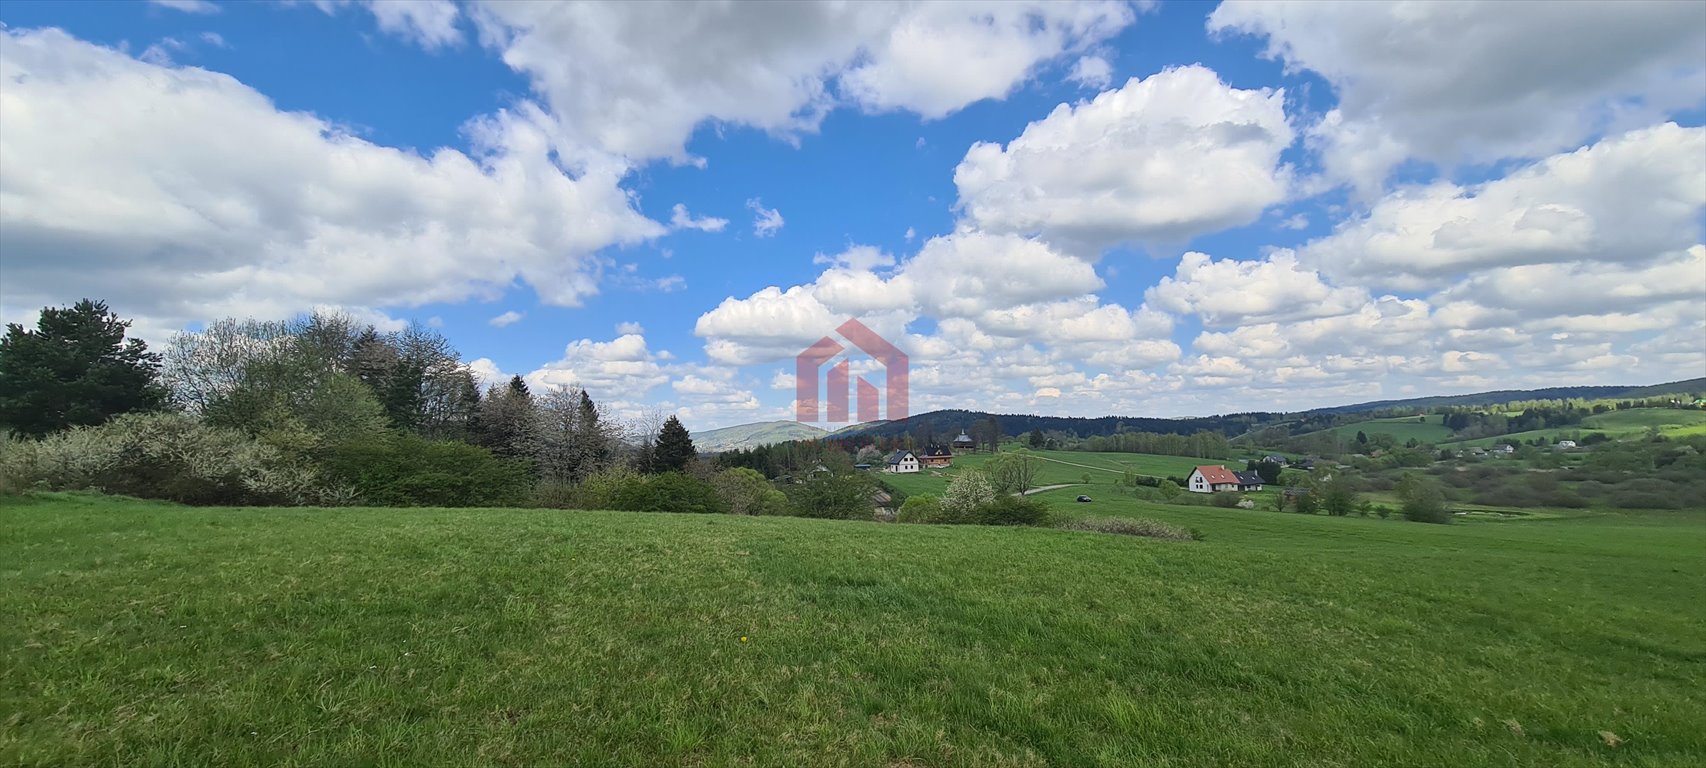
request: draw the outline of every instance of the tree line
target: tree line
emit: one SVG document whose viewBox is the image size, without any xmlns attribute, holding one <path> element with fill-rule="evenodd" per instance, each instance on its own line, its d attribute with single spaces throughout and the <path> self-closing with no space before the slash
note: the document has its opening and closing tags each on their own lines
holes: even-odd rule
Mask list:
<svg viewBox="0 0 1706 768">
<path fill-rule="evenodd" d="M 17 441 L 8 447 L 7 472 L 13 482 L 89 485 L 150 496 L 205 503 L 511 504 L 523 501 L 542 484 L 579 484 L 616 466 L 642 475 L 685 471 L 697 455 L 687 429 L 673 416 L 622 424 L 581 387 L 557 387 L 536 395 L 520 376 L 483 389 L 447 338 L 420 325 L 386 333 L 343 314 L 319 312 L 289 321 L 218 320 L 201 330 L 176 334 L 159 353 L 126 334 L 130 325 L 99 301 L 85 300 L 67 308 L 44 308 L 33 330 L 11 323 L 0 341 L 0 429 Z"/>
<path fill-rule="evenodd" d="M 528 506 L 554 508 L 787 515 L 869 520 L 884 497 L 871 474 L 853 471 L 851 455 L 839 445 L 796 446 L 796 454 L 773 463 L 750 455 L 701 456 L 679 418 L 654 412 L 624 421 L 611 414 L 590 391 L 575 385 L 535 389 L 519 376 L 483 388 L 451 344 L 434 330 L 417 325 L 387 333 L 342 314 L 320 312 L 284 322 L 221 319 L 198 331 L 176 334 L 160 352 L 127 335 L 130 325 L 99 301 L 85 300 L 70 308 L 44 308 L 34 329 L 9 325 L 0 349 L 0 490 L 87 489 L 195 504 L 254 505 Z M 783 482 L 773 481 L 777 466 L 799 470 Z"/>
</svg>

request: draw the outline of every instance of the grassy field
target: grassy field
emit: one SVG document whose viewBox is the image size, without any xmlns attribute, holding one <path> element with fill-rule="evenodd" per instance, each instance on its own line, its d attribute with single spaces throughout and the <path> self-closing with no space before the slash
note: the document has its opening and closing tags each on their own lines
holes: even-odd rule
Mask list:
<svg viewBox="0 0 1706 768">
<path fill-rule="evenodd" d="M 1194 467 L 1200 464 L 1221 464 L 1241 470 L 1245 463 L 1228 461 L 1150 454 L 1038 450 L 1030 453 L 1043 460 L 1038 469 L 1035 485 L 1082 484 L 1084 475 L 1089 474 L 1095 483 L 1110 483 L 1129 471 L 1135 474 L 1158 476 L 1188 476 Z M 916 474 L 894 475 L 883 473 L 878 475 L 887 483 L 909 494 L 941 494 L 958 471 L 964 468 L 982 468 L 993 456 L 988 453 L 968 453 L 955 456 L 952 467 L 944 470 L 927 470 Z"/>
<path fill-rule="evenodd" d="M 1537 437 L 1546 437 L 1550 443 L 1562 439 L 1578 439 L 1592 433 L 1600 432 L 1615 440 L 1635 439 L 1643 437 L 1652 429 L 1658 429 L 1661 434 L 1672 437 L 1706 434 L 1706 411 L 1659 408 L 1644 408 L 1610 412 L 1586 417 L 1581 425 L 1529 431 L 1442 444 L 1451 447 L 1490 447 L 1505 443 L 1514 444 L 1531 441 Z"/>
<path fill-rule="evenodd" d="M 1658 428 L 1662 434 L 1676 436 L 1706 434 L 1706 411 L 1696 410 L 1646 408 L 1610 412 L 1587 417 L 1583 422 L 1584 427 L 1605 432 L 1614 438 L 1638 437 L 1644 435 L 1651 428 Z"/>
<path fill-rule="evenodd" d="M 506 510 L 354 509 L 197 509 L 79 496 L 0 499 L 0 638 L 7 660 L 0 673 L 0 763 L 27 765 L 736 765 L 749 766 L 1698 765 L 1706 755 L 1706 559 L 1703 515 L 1590 515 L 1432 526 L 1394 521 L 1144 505 L 1105 488 L 1095 504 L 1059 504 L 1063 512 L 1150 516 L 1200 528 L 1204 542 L 1172 542 L 1040 529 L 958 528 L 788 519 Z"/>
<path fill-rule="evenodd" d="M 1436 414 L 1428 414 L 1423 421 L 1417 417 L 1405 417 L 1367 420 L 1343 425 L 1311 434 L 1334 433 L 1348 441 L 1353 440 L 1359 431 L 1371 436 L 1378 433 L 1390 434 L 1401 444 L 1413 438 L 1425 443 L 1436 443 L 1451 437 L 1451 431 L 1442 424 L 1443 416 Z"/>
</svg>

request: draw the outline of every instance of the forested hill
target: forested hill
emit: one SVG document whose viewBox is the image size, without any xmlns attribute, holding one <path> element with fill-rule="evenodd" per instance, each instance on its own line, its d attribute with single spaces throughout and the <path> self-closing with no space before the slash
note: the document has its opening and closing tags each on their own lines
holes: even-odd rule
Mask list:
<svg viewBox="0 0 1706 768">
<path fill-rule="evenodd" d="M 1503 390 L 1461 395 L 1377 401 L 1315 409 L 1309 413 L 1355 413 L 1412 407 L 1422 409 L 1446 406 L 1481 406 L 1532 400 L 1599 399 L 1648 398 L 1669 394 L 1688 394 L 1706 391 L 1706 377 L 1660 384 L 1641 386 L 1592 386 L 1558 387 L 1529 390 Z"/>
<path fill-rule="evenodd" d="M 1189 418 L 1107 416 L 1091 418 L 989 413 L 959 409 L 933 411 L 898 420 L 844 428 L 831 435 L 832 439 L 929 435 L 946 442 L 963 430 L 971 430 L 995 418 L 1003 435 L 1017 435 L 1040 429 L 1044 432 L 1060 431 L 1083 437 L 1112 435 L 1121 432 L 1141 432 L 1187 435 L 1205 431 L 1233 437 L 1282 422 L 1308 418 L 1312 415 L 1336 415 L 1393 410 L 1486 405 L 1532 400 L 1649 398 L 1670 394 L 1688 395 L 1706 392 L 1706 377 L 1647 386 L 1587 386 L 1495 391 L 1471 394 L 1377 401 L 1321 408 L 1299 413 L 1254 412 Z"/>
<path fill-rule="evenodd" d="M 971 430 L 992 418 L 998 422 L 1002 434 L 1011 435 L 1027 433 L 1033 430 L 1068 432 L 1083 437 L 1114 434 L 1120 432 L 1143 432 L 1186 435 L 1204 431 L 1235 435 L 1279 421 L 1280 413 L 1249 413 L 1220 416 L 1176 419 L 1145 417 L 1109 416 L 1092 418 L 1046 416 L 1019 414 L 992 414 L 970 410 L 950 409 L 915 415 L 903 420 L 884 422 L 841 430 L 832 436 L 837 439 L 856 436 L 881 437 L 927 434 L 937 435 L 943 441 L 950 440 L 962 430 Z"/>
</svg>

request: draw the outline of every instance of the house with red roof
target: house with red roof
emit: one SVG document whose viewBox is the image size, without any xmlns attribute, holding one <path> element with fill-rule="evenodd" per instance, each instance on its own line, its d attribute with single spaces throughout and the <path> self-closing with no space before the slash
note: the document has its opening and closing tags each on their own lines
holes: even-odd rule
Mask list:
<svg viewBox="0 0 1706 768">
<path fill-rule="evenodd" d="M 1237 475 L 1223 466 L 1215 465 L 1202 465 L 1194 468 L 1187 481 L 1187 490 L 1197 493 L 1210 493 L 1222 491 L 1237 491 L 1239 485 Z"/>
</svg>

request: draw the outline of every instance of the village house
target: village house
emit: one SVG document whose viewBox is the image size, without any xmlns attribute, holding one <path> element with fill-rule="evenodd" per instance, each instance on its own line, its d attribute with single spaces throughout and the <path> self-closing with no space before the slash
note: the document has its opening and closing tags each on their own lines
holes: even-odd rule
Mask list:
<svg viewBox="0 0 1706 768">
<path fill-rule="evenodd" d="M 1197 493 L 1209 493 L 1225 491 L 1240 491 L 1240 480 L 1237 474 L 1223 466 L 1215 465 L 1196 466 L 1187 480 L 1187 490 Z"/>
<path fill-rule="evenodd" d="M 945 468 L 951 466 L 953 455 L 950 449 L 940 446 L 933 446 L 925 449 L 924 453 L 919 457 L 923 468 Z"/>
<path fill-rule="evenodd" d="M 950 443 L 951 448 L 955 450 L 971 451 L 975 450 L 976 444 L 966 431 L 962 430 Z"/>
<path fill-rule="evenodd" d="M 1568 450 L 1577 448 L 1578 446 L 1576 442 L 1572 440 L 1561 440 L 1556 443 L 1555 448 L 1561 450 Z"/>
<path fill-rule="evenodd" d="M 1239 482 L 1239 491 L 1261 491 L 1265 482 L 1259 473 L 1255 471 L 1238 471 L 1233 473 Z"/>
<path fill-rule="evenodd" d="M 1507 444 L 1500 444 L 1493 448 L 1492 452 L 1496 454 L 1511 455 L 1517 451 L 1514 446 Z"/>
<path fill-rule="evenodd" d="M 905 450 L 898 450 L 890 455 L 887 461 L 886 471 L 893 473 L 917 473 L 922 469 L 917 457 L 913 452 Z"/>
</svg>

